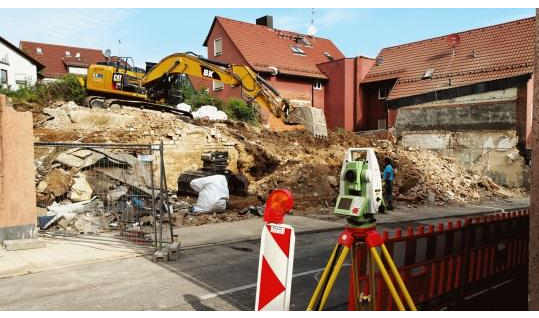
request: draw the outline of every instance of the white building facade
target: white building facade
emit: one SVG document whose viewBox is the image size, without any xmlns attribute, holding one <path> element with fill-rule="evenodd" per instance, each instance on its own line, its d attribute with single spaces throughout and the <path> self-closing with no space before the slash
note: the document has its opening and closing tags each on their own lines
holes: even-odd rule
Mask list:
<svg viewBox="0 0 539 318">
<path fill-rule="evenodd" d="M 37 80 L 38 65 L 23 52 L 1 37 L 0 38 L 0 87 L 15 90 L 19 89 L 21 86 L 26 85 L 30 86 L 35 84 Z"/>
</svg>

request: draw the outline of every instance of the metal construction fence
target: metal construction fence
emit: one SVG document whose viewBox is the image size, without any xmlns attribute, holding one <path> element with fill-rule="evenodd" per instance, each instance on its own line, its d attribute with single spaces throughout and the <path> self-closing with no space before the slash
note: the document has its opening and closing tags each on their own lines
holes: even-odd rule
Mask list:
<svg viewBox="0 0 539 318">
<path fill-rule="evenodd" d="M 75 234 L 94 234 L 98 232 L 116 231 L 119 236 L 141 244 L 152 244 L 157 247 L 165 241 L 172 242 L 172 227 L 163 159 L 163 145 L 158 144 L 53 143 L 49 142 L 39 142 L 34 145 L 36 171 L 37 203 L 42 212 L 38 222 L 41 229 L 46 230 L 52 228 Z M 163 229 L 165 222 L 169 224 L 169 228 Z M 163 238 L 164 229 L 167 237 Z"/>
<path fill-rule="evenodd" d="M 519 210 L 472 218 L 467 218 L 462 221 L 451 222 L 415 228 L 409 227 L 404 234 L 399 228 L 390 235 L 388 231 L 383 232 L 385 243 L 415 303 L 420 310 L 436 310 L 461 301 L 475 294 L 526 274 L 528 265 L 529 210 Z M 395 304 L 378 271 L 375 276 L 376 295 L 374 305 L 376 310 L 396 310 Z M 364 244 L 356 247 L 359 267 L 360 289 L 364 295 L 370 295 L 367 271 L 367 260 L 368 250 Z M 353 286 L 350 283 L 349 302 L 349 310 L 355 310 Z"/>
</svg>

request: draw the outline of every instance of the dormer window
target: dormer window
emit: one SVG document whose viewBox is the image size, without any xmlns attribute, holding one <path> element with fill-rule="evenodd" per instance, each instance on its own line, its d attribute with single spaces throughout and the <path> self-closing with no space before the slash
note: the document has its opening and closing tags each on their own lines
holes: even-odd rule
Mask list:
<svg viewBox="0 0 539 318">
<path fill-rule="evenodd" d="M 300 55 L 304 55 L 306 54 L 302 49 L 297 46 L 290 46 L 291 51 L 295 54 Z"/>
<path fill-rule="evenodd" d="M 39 54 L 43 54 L 42 49 L 39 47 L 36 48 L 36 53 Z"/>
<path fill-rule="evenodd" d="M 427 69 L 422 78 L 423 79 L 432 79 L 433 74 L 435 70 L 436 69 L 430 68 L 432 69 Z"/>
<path fill-rule="evenodd" d="M 68 57 L 72 56 L 71 55 L 71 52 L 69 51 L 65 51 L 65 55 Z"/>
<path fill-rule="evenodd" d="M 80 54 L 78 51 L 75 56 L 76 58 L 80 58 Z"/>
<path fill-rule="evenodd" d="M 330 53 L 326 52 L 323 53 L 326 58 L 331 61 L 335 59 L 331 56 L 331 55 Z"/>
</svg>

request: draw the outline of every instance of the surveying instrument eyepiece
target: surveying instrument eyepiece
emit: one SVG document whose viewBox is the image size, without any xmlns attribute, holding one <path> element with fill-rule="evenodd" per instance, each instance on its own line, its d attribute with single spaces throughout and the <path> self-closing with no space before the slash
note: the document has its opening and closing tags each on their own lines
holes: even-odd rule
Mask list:
<svg viewBox="0 0 539 318">
<path fill-rule="evenodd" d="M 346 150 L 342 166 L 340 178 L 340 188 L 334 211 L 335 215 L 346 217 L 347 223 L 344 230 L 340 235 L 307 308 L 307 310 L 323 310 L 332 289 L 349 252 L 351 252 L 352 262 L 352 270 L 349 279 L 353 281 L 354 303 L 352 307 L 356 310 L 362 310 L 375 309 L 376 286 L 375 281 L 375 266 L 377 267 L 398 309 L 405 310 L 403 302 L 393 283 L 383 261 L 389 266 L 391 273 L 399 288 L 410 310 L 416 310 L 415 305 L 384 243 L 383 239 L 376 230 L 374 214 L 386 212 L 382 192 L 382 186 L 380 168 L 373 148 L 351 148 Z M 361 254 L 359 249 L 367 247 L 369 287 L 367 295 L 360 291 L 359 275 L 359 258 Z M 383 260 L 379 253 L 378 249 L 382 252 Z"/>
</svg>

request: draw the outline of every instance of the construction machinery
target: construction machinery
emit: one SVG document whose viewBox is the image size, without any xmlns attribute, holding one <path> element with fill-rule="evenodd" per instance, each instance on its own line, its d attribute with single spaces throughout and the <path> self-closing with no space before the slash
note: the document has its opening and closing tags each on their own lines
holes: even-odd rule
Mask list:
<svg viewBox="0 0 539 318">
<path fill-rule="evenodd" d="M 201 159 L 203 162 L 202 168 L 192 171 L 187 171 L 181 174 L 178 179 L 178 195 L 190 195 L 195 196 L 199 195 L 190 186 L 191 181 L 195 179 L 213 175 L 223 175 L 226 177 L 229 190 L 231 194 L 246 196 L 247 194 L 249 184 L 247 179 L 242 173 L 234 173 L 227 169 L 228 163 L 228 151 L 211 151 L 202 154 Z"/>
<path fill-rule="evenodd" d="M 183 101 L 183 89 L 189 80 L 185 75 L 206 78 L 236 87 L 240 87 L 241 97 L 250 105 L 255 103 L 270 112 L 274 116 L 269 118 L 269 128 L 276 130 L 287 130 L 287 125 L 301 125 L 317 137 L 327 137 L 327 127 L 323 110 L 312 107 L 302 106 L 294 107 L 285 99 L 280 97 L 280 93 L 248 66 L 231 64 L 208 60 L 193 53 L 189 52 L 169 55 L 156 64 L 148 63 L 146 71 L 143 75 L 127 63 L 110 63 L 94 64 L 89 67 L 85 85 L 89 96 L 86 101 L 86 105 L 90 107 L 102 107 L 107 108 L 114 104 L 126 106 L 155 109 L 177 113 L 184 116 L 193 117 L 189 112 L 178 110 L 174 106 Z"/>
</svg>

